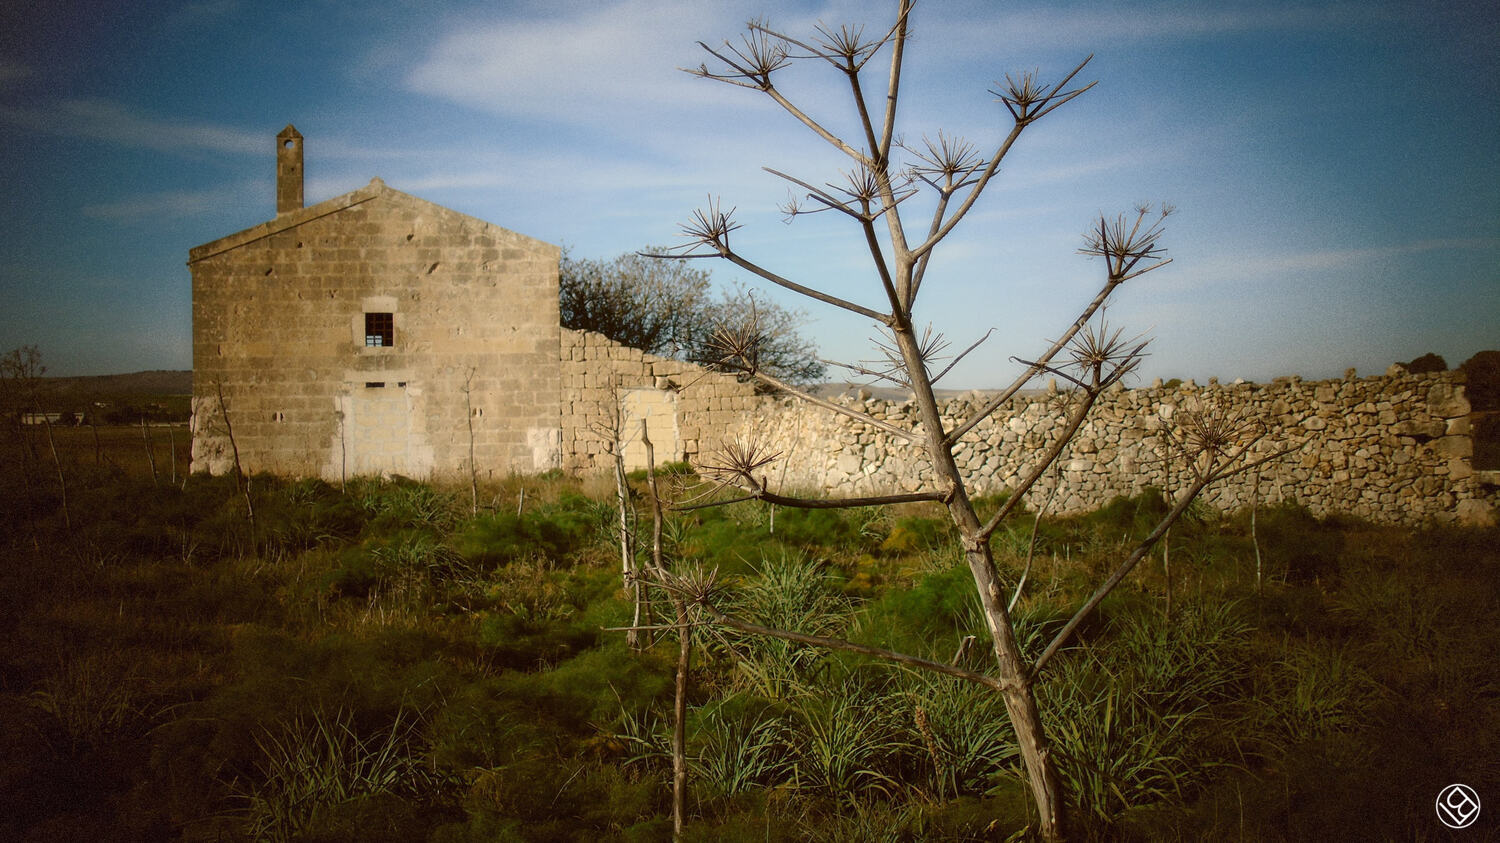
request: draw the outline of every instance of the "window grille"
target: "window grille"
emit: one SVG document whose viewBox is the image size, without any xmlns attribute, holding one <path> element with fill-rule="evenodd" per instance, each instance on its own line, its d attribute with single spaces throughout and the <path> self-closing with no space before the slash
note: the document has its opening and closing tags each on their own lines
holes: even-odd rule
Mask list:
<svg viewBox="0 0 1500 843">
<path fill-rule="evenodd" d="M 392 313 L 365 313 L 365 346 L 370 347 L 388 347 L 394 345 L 394 322 Z"/>
</svg>

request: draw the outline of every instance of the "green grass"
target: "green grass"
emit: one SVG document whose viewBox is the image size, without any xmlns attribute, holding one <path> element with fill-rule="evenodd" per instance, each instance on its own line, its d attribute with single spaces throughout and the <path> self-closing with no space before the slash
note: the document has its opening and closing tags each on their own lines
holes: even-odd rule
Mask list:
<svg viewBox="0 0 1500 843">
<path fill-rule="evenodd" d="M 635 653 L 612 628 L 628 623 L 609 486 L 556 478 L 512 478 L 482 490 L 477 517 L 466 493 L 403 480 L 329 483 L 254 478 L 255 527 L 229 478 L 191 477 L 178 487 L 80 467 L 71 491 L 75 529 L 64 530 L 57 498 L 6 475 L 0 487 L 0 839 L 659 840 L 669 836 L 670 721 L 676 644 L 670 633 Z M 1145 562 L 1056 661 L 1038 689 L 1080 839 L 1436 839 L 1431 800 L 1452 779 L 1491 793 L 1500 782 L 1500 676 L 1492 631 L 1500 625 L 1500 535 L 1494 530 L 1395 530 L 1279 506 L 1224 519 L 1200 511 L 1172 531 L 1172 615 L 1159 553 Z M 689 840 L 980 840 L 1024 836 L 1032 821 L 1013 736 L 998 697 L 982 687 L 785 641 L 697 628 L 688 701 Z M 965 635 L 979 636 L 963 666 L 987 671 L 992 663 L 969 575 L 940 511 L 930 508 L 775 513 L 755 504 L 672 515 L 665 541 L 672 564 L 718 572 L 722 608 L 751 621 L 949 660 Z M 1016 620 L 1023 650 L 1034 655 L 1161 507 L 1149 492 L 1083 516 L 1043 520 Z M 1002 580 L 1013 589 L 1032 539 L 1030 516 L 1009 520 L 995 540 Z M 657 622 L 670 611 L 656 594 Z"/>
</svg>

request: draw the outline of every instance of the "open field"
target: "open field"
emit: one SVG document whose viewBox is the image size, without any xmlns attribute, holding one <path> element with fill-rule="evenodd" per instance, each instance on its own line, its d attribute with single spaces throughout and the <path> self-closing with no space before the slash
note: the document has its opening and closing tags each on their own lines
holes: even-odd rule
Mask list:
<svg viewBox="0 0 1500 843">
<path fill-rule="evenodd" d="M 0 840 L 669 840 L 673 640 L 667 631 L 638 653 L 614 630 L 629 623 L 609 485 L 561 478 L 520 478 L 481 490 L 478 516 L 466 491 L 361 479 L 343 490 L 315 481 L 253 480 L 254 525 L 231 478 L 153 484 L 125 428 L 109 439 L 122 472 L 94 466 L 90 430 L 66 431 L 67 514 L 47 462 L 0 477 Z M 1447 839 L 1432 806 L 1441 787 L 1461 781 L 1491 800 L 1500 792 L 1500 667 L 1493 652 L 1500 619 L 1500 531 L 1401 531 L 1278 507 L 1216 520 L 1206 513 L 1173 529 L 1169 578 L 1158 553 L 1114 596 L 1041 687 L 1047 725 L 1064 763 L 1075 839 L 1144 840 Z M 1003 710 L 983 687 L 703 624 L 695 627 L 688 707 L 688 840 L 1025 840 L 1032 809 Z M 674 567 L 718 571 L 719 605 L 754 621 L 950 660 L 964 636 L 984 633 L 955 541 L 936 510 L 778 511 L 747 504 L 671 515 L 663 536 Z M 1034 568 L 1016 611 L 1027 649 L 1039 646 L 1162 506 L 1148 494 L 1079 518 L 1041 520 Z M 1021 515 L 995 538 L 1008 587 L 1018 581 L 1034 522 Z M 973 671 L 990 669 L 982 646 L 959 662 Z M 1484 816 L 1472 840 L 1497 828 Z"/>
<path fill-rule="evenodd" d="M 139 425 L 54 425 L 51 432 L 62 464 L 69 470 L 116 469 L 129 477 L 149 480 L 152 476 L 152 459 L 159 479 L 166 482 L 175 476 L 179 482 L 186 477 L 191 459 L 191 433 L 186 423 L 165 424 L 156 422 L 143 431 Z M 47 432 L 42 425 L 28 425 L 25 429 L 25 439 L 18 441 L 14 433 L 0 441 L 0 465 L 13 470 L 24 460 L 31 464 L 40 459 L 51 470 L 51 455 Z M 23 446 L 27 455 L 23 458 L 17 450 Z"/>
</svg>

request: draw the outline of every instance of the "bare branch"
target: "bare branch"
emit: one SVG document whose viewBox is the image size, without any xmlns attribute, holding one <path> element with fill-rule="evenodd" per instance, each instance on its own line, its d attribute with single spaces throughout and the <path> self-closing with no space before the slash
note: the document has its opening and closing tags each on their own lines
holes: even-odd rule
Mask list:
<svg viewBox="0 0 1500 843">
<path fill-rule="evenodd" d="M 1052 87 L 1045 89 L 1036 84 L 1034 74 L 1024 74 L 1020 82 L 1007 77 L 1010 85 L 1006 93 L 998 94 L 1015 117 L 1014 126 L 995 154 L 990 159 L 981 176 L 973 184 L 968 195 L 958 209 L 911 254 L 922 257 L 947 235 L 968 212 L 997 170 L 1001 162 L 1022 130 L 1036 120 L 1091 88 L 1094 83 L 1077 90 L 1060 95 L 1061 89 L 1091 60 L 1091 56 L 1077 66 L 1063 81 Z"/>
<path fill-rule="evenodd" d="M 944 369 L 930 379 L 931 383 L 935 384 L 965 357 L 986 341 L 993 332 L 993 327 L 982 336 L 962 352 L 955 357 Z"/>
<path fill-rule="evenodd" d="M 914 270 L 910 287 L 904 305 L 910 309 L 919 291 L 933 252 L 929 250 L 918 257 Z M 934 211 L 928 234 L 929 238 L 933 237 L 940 229 L 951 193 L 941 192 Z"/>
<path fill-rule="evenodd" d="M 1215 482 L 1249 471 L 1298 451 L 1299 448 L 1288 447 L 1274 452 L 1268 455 L 1240 465 L 1225 465 L 1211 476 L 1211 481 Z"/>
<path fill-rule="evenodd" d="M 1141 542 L 1058 633 L 1032 667 L 1031 676 L 1036 677 L 1087 617 L 1128 574 L 1186 511 L 1193 501 L 1209 484 L 1285 456 L 1291 449 L 1280 451 L 1244 465 L 1232 465 L 1265 434 L 1263 430 L 1237 449 L 1232 443 L 1233 439 L 1244 434 L 1251 422 L 1240 413 L 1214 413 L 1200 414 L 1200 420 L 1192 423 L 1192 432 L 1183 441 L 1186 448 L 1198 447 L 1198 454 L 1209 456 L 1210 470 L 1200 471 L 1195 467 L 1195 481 L 1178 499 L 1173 508 Z M 1227 453 L 1230 457 L 1222 466 L 1214 467 L 1218 457 Z M 1198 462 L 1196 458 L 1189 461 L 1190 466 Z"/>
<path fill-rule="evenodd" d="M 1065 626 L 1052 640 L 1042 654 L 1033 665 L 1030 672 L 1032 678 L 1039 676 L 1047 664 L 1069 639 L 1083 621 L 1133 569 L 1186 511 L 1196 497 L 1209 483 L 1209 479 L 1199 478 L 1179 498 L 1174 506 L 1145 539 L 1138 543 L 1129 556 L 1118 566 L 1114 572 L 1075 613 Z"/>
<path fill-rule="evenodd" d="M 1107 323 L 1101 322 L 1097 329 L 1090 326 L 1073 339 L 1069 347 L 1072 358 L 1072 365 L 1086 377 L 1091 379 L 1091 388 L 1100 389 L 1109 387 L 1137 369 L 1144 356 L 1149 340 L 1140 335 L 1128 340 L 1121 339 L 1122 329 L 1117 329 L 1111 335 Z"/>
<path fill-rule="evenodd" d="M 854 508 L 923 502 L 944 502 L 947 496 L 936 492 L 927 492 L 824 499 L 808 499 L 784 496 L 766 491 L 754 496 L 776 506 L 807 509 L 821 509 Z"/>
<path fill-rule="evenodd" d="M 927 136 L 923 137 L 923 149 L 918 149 L 903 144 L 902 148 L 914 156 L 918 161 L 910 167 L 912 173 L 927 176 L 942 176 L 945 184 L 940 186 L 933 182 L 928 182 L 941 192 L 950 193 L 982 167 L 987 161 L 977 155 L 974 145 L 961 137 L 948 135 L 940 129 L 936 142 Z"/>
<path fill-rule="evenodd" d="M 686 259 L 716 257 L 723 258 L 773 283 L 819 301 L 857 313 L 887 325 L 891 320 L 890 316 L 786 279 L 745 259 L 732 250 L 729 235 L 740 226 L 733 219 L 734 208 L 727 212 L 721 210 L 716 199 L 710 196 L 706 207 L 695 210 L 690 221 L 680 226 L 681 233 L 689 242 L 674 252 L 660 253 L 642 253 L 649 257 L 672 259 Z M 709 249 L 712 253 L 696 252 L 701 248 Z"/>
<path fill-rule="evenodd" d="M 703 462 L 696 466 L 701 473 L 715 478 L 716 488 L 734 487 L 748 493 L 749 497 L 779 506 L 807 509 L 827 509 L 850 508 L 921 502 L 942 502 L 947 496 L 937 492 L 925 492 L 840 498 L 817 498 L 813 499 L 785 496 L 769 491 L 765 481 L 755 476 L 755 472 L 779 458 L 781 454 L 768 452 L 755 441 L 741 439 L 724 443 L 716 453 L 717 461 Z"/>
<path fill-rule="evenodd" d="M 742 47 L 725 40 L 722 51 L 710 47 L 704 42 L 698 42 L 700 47 L 731 68 L 734 73 L 716 73 L 708 69 L 706 65 L 685 71 L 700 77 L 765 90 L 771 86 L 771 73 L 788 65 L 787 49 L 781 39 L 768 36 L 762 31 L 753 27 L 741 37 Z"/>
<path fill-rule="evenodd" d="M 1011 398 L 1046 366 L 1088 323 L 1109 296 L 1118 286 L 1119 282 L 1109 281 L 1099 291 L 1090 303 L 1062 336 L 1006 389 L 993 398 L 965 422 L 955 427 L 948 435 L 948 443 L 954 443 Z"/>
<path fill-rule="evenodd" d="M 908 36 L 909 15 L 913 6 L 912 2 L 902 2 L 897 20 L 886 38 L 893 43 L 893 48 L 887 87 L 887 100 L 879 143 L 876 149 L 877 155 L 881 161 L 888 160 L 894 134 L 894 128 L 904 55 L 904 46 Z"/>
<path fill-rule="evenodd" d="M 1215 404 L 1200 410 L 1183 410 L 1175 414 L 1174 420 L 1183 431 L 1180 437 L 1169 428 L 1163 430 L 1163 435 L 1195 477 L 1211 482 L 1239 471 L 1235 466 L 1270 430 L 1264 423 L 1251 415 L 1244 406 L 1229 411 Z"/>
<path fill-rule="evenodd" d="M 725 256 L 730 252 L 729 235 L 741 226 L 733 220 L 734 208 L 723 212 L 717 197 L 709 196 L 705 207 L 693 210 L 691 220 L 678 226 L 682 237 L 691 241 L 674 252 L 659 254 L 649 254 L 645 256 L 662 258 L 698 256 L 693 254 L 694 249 L 705 247 L 712 249 L 714 254 L 702 257 Z"/>
<path fill-rule="evenodd" d="M 1066 427 L 1043 456 L 1033 465 L 1032 469 L 991 518 L 978 532 L 980 540 L 987 541 L 993 532 L 1003 520 L 1019 503 L 1070 443 L 1097 399 L 1099 391 L 1083 391 L 1083 399 L 1068 419 Z"/>
<path fill-rule="evenodd" d="M 1028 542 L 1027 554 L 1022 572 L 1007 608 L 1007 613 L 1013 613 L 1023 593 L 1024 587 L 1031 571 L 1037 545 L 1040 523 L 1044 514 L 1050 507 L 1062 485 L 1061 471 L 1059 470 L 1052 487 L 1045 501 L 1037 508 Z"/>
<path fill-rule="evenodd" d="M 861 305 L 833 296 L 786 279 L 745 259 L 734 253 L 730 252 L 722 256 L 731 262 L 770 282 L 808 297 L 867 317 L 883 324 L 890 324 L 891 316 Z"/>
<path fill-rule="evenodd" d="M 949 201 L 956 191 L 978 183 L 970 177 L 988 162 L 975 154 L 973 145 L 961 138 L 948 136 L 940 130 L 936 143 L 924 136 L 924 151 L 902 146 L 919 160 L 909 170 L 911 175 L 927 184 L 938 192 L 938 201 L 933 213 L 927 237 L 931 238 L 942 228 Z M 920 255 L 915 266 L 911 284 L 904 303 L 909 309 L 919 292 L 932 252 L 928 251 Z M 941 185 L 933 177 L 942 177 Z"/>
<path fill-rule="evenodd" d="M 809 198 L 815 199 L 831 209 L 839 211 L 858 220 L 865 220 L 869 218 L 867 214 L 858 211 L 851 207 L 848 202 L 839 200 L 827 192 L 793 176 L 769 167 L 762 167 L 765 171 L 795 184 L 807 190 Z"/>
<path fill-rule="evenodd" d="M 736 498 L 716 500 L 693 504 L 678 504 L 668 508 L 675 512 L 684 512 L 730 505 L 759 499 L 754 495 L 745 495 Z M 715 492 L 723 488 L 722 486 L 716 486 L 711 492 Z"/>
<path fill-rule="evenodd" d="M 888 371 L 877 371 L 858 364 L 853 364 L 827 359 L 820 359 L 823 363 L 845 369 L 853 376 L 873 378 L 871 382 L 862 386 L 872 386 L 877 381 L 883 381 L 897 387 L 909 390 L 909 385 L 905 379 Z M 856 385 L 852 380 L 847 380 L 846 385 L 852 387 Z"/>
<path fill-rule="evenodd" d="M 773 87 L 766 87 L 765 91 L 777 104 L 827 142 L 863 166 L 870 166 L 873 161 L 864 153 L 851 146 L 828 130 L 804 112 Z"/>
<path fill-rule="evenodd" d="M 1092 82 L 1082 88 L 1065 93 L 1061 91 L 1093 58 L 1092 54 L 1078 65 L 1061 81 L 1051 87 L 1044 87 L 1037 80 L 1036 71 L 1028 71 L 1015 78 L 1007 74 L 1003 92 L 991 90 L 1006 106 L 1019 126 L 1034 122 L 1097 84 Z"/>
<path fill-rule="evenodd" d="M 919 437 L 917 433 L 899 427 L 852 408 L 824 399 L 761 371 L 756 371 L 752 376 L 757 380 L 797 398 L 832 411 L 910 441 L 917 441 Z"/>
<path fill-rule="evenodd" d="M 921 258 L 933 249 L 965 217 L 998 169 L 1001 162 L 1019 137 L 1026 124 L 1018 121 L 988 161 L 982 173 L 969 189 L 968 194 L 958 208 L 935 231 L 931 232 L 924 242 L 912 250 L 913 257 Z"/>
<path fill-rule="evenodd" d="M 862 365 L 836 364 L 862 375 L 876 377 L 906 389 L 912 389 L 909 364 L 899 347 L 892 331 L 890 337 L 886 340 L 871 338 L 871 342 L 882 354 L 883 360 L 859 361 L 863 364 L 882 365 L 878 370 Z M 950 344 L 944 335 L 937 333 L 928 325 L 916 345 L 924 373 L 930 360 L 944 359 L 940 355 Z M 936 378 L 929 378 L 928 383 L 936 382 Z"/>
<path fill-rule="evenodd" d="M 741 38 L 741 46 L 725 41 L 722 49 L 715 49 L 700 41 L 699 46 L 731 69 L 732 72 L 714 72 L 705 64 L 684 71 L 699 77 L 759 90 L 771 97 L 781 107 L 836 148 L 857 161 L 867 163 L 866 156 L 839 138 L 797 107 L 775 88 L 771 79 L 772 74 L 789 63 L 790 57 L 786 45 L 790 41 L 783 36 L 773 34 L 761 24 L 752 21 L 749 29 Z"/>
</svg>

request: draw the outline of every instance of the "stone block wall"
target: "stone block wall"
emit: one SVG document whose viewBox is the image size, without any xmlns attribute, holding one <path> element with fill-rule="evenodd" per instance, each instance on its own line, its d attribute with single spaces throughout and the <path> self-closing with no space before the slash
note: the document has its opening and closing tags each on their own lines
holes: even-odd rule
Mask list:
<svg viewBox="0 0 1500 843">
<path fill-rule="evenodd" d="M 394 473 L 417 477 L 467 477 L 471 421 L 476 462 L 483 476 L 540 471 L 559 465 L 558 248 L 390 189 L 376 179 L 369 186 L 192 250 L 194 346 L 194 469 L 223 473 L 233 465 L 217 394 L 221 388 L 244 469 L 336 479 L 357 474 Z M 364 317 L 369 311 L 394 314 L 394 344 L 388 347 L 366 346 Z"/>
<path fill-rule="evenodd" d="M 1319 514 L 1341 512 L 1385 523 L 1484 522 L 1493 520 L 1500 497 L 1472 468 L 1473 442 L 1461 371 L 1414 375 L 1395 370 L 1387 376 L 1314 382 L 1289 377 L 1272 383 L 1116 389 L 1102 396 L 1060 462 L 1061 477 L 1051 472 L 1032 494 L 1038 501 L 1051 496 L 1054 512 L 1084 511 L 1147 488 L 1182 485 L 1184 474 L 1162 459 L 1166 430 L 1178 411 L 1213 407 L 1246 413 L 1272 428 L 1256 453 L 1292 449 L 1289 454 L 1255 471 L 1232 478 L 1206 492 L 1205 501 L 1222 510 L 1235 510 L 1257 499 L 1263 504 L 1295 500 Z M 881 429 L 792 399 L 767 400 L 747 416 L 734 435 L 755 438 L 783 458 L 765 470 L 772 485 L 845 494 L 914 490 L 932 478 L 932 469 L 919 447 Z M 967 435 L 955 452 L 972 490 L 993 494 L 1013 487 L 1062 431 L 1067 393 L 1016 397 Z M 905 428 L 915 423 L 913 403 L 842 398 L 864 412 Z M 954 428 L 980 407 L 983 397 L 973 393 L 943 403 L 944 427 Z"/>
<path fill-rule="evenodd" d="M 598 333 L 562 329 L 562 436 L 563 468 L 578 472 L 609 469 L 612 431 L 619 426 L 628 470 L 645 467 L 644 447 L 639 442 L 640 420 L 646 419 L 657 463 L 682 460 L 695 461 L 712 449 L 724 434 L 738 429 L 744 418 L 760 403 L 751 384 L 741 383 L 731 376 L 707 372 L 692 364 L 653 355 L 619 344 Z"/>
</svg>

